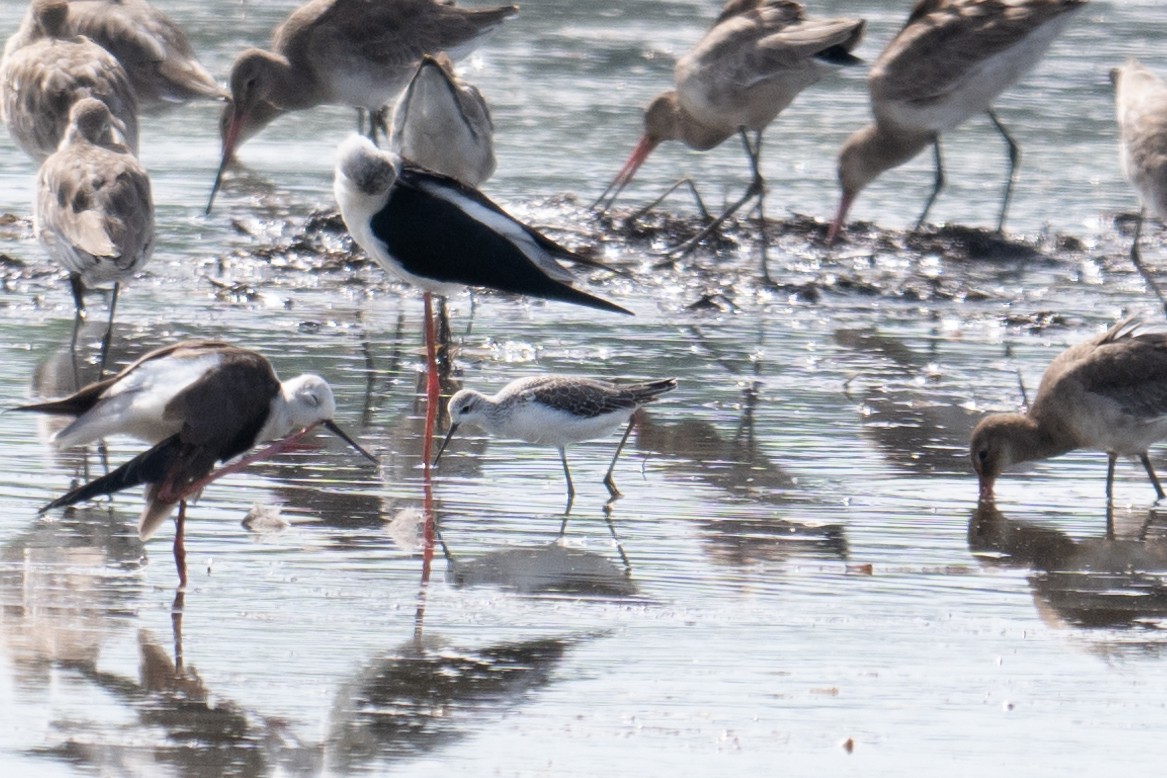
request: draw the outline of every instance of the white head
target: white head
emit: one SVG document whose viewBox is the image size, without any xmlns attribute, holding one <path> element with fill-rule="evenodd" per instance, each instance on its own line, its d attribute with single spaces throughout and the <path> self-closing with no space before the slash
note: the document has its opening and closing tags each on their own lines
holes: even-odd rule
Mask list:
<svg viewBox="0 0 1167 778">
<path fill-rule="evenodd" d="M 452 395 L 446 407 L 450 417 L 450 427 L 434 459 L 434 466 L 438 463 L 443 452 L 449 443 L 458 427 L 463 424 L 471 424 L 489 432 L 490 411 L 494 406 L 488 398 L 480 392 L 469 389 L 462 389 Z"/>
<path fill-rule="evenodd" d="M 489 411 L 493 406 L 488 397 L 477 391 L 470 389 L 462 389 L 454 394 L 449 401 L 447 410 L 453 426 L 469 424 L 488 431 L 488 426 Z"/>
<path fill-rule="evenodd" d="M 311 428 L 317 425 L 322 425 L 347 443 L 372 462 L 378 462 L 375 457 L 359 445 L 337 425 L 332 421 L 336 410 L 335 398 L 329 385 L 322 377 L 312 374 L 304 374 L 282 382 L 280 397 L 273 401 L 271 414 L 259 438 L 260 441 L 284 437 L 294 430 Z"/>
<path fill-rule="evenodd" d="M 380 150 L 366 137 L 353 134 L 338 146 L 334 180 L 334 190 L 338 203 L 344 204 L 345 197 L 355 193 L 373 198 L 387 193 L 396 180 L 400 160 L 394 155 Z"/>
</svg>

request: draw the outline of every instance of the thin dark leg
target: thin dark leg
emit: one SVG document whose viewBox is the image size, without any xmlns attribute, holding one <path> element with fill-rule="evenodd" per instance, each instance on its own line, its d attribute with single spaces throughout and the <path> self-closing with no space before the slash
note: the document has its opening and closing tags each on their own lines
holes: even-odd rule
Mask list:
<svg viewBox="0 0 1167 778">
<path fill-rule="evenodd" d="M 927 216 L 934 202 L 941 190 L 944 186 L 945 180 L 939 136 L 937 135 L 933 140 L 935 167 L 934 188 L 926 202 L 925 207 L 913 231 L 918 232 L 926 222 Z"/>
<path fill-rule="evenodd" d="M 773 284 L 768 271 L 768 240 L 767 225 L 764 210 L 764 204 L 766 193 L 766 188 L 760 173 L 760 157 L 762 142 L 762 136 L 761 131 L 756 131 L 755 136 L 754 148 L 751 157 L 751 165 L 755 179 L 758 184 L 758 197 L 756 209 L 757 214 L 762 274 L 764 282 L 769 285 Z M 747 142 L 747 152 L 749 152 L 749 146 Z M 743 142 L 745 137 L 743 133 Z"/>
<path fill-rule="evenodd" d="M 98 380 L 102 380 L 105 376 L 105 374 L 109 351 L 112 343 L 112 339 L 115 313 L 120 290 L 120 283 L 115 283 L 110 303 L 110 310 L 108 323 L 106 332 L 102 340 L 100 357 L 99 376 Z"/>
<path fill-rule="evenodd" d="M 629 436 L 635 422 L 633 417 L 629 422 L 619 443 L 603 481 L 613 499 L 622 496 L 614 483 L 613 474 L 614 468 L 621 452 Z"/>
<path fill-rule="evenodd" d="M 731 216 L 752 199 L 761 196 L 764 192 L 764 181 L 760 174 L 758 164 L 758 155 L 760 151 L 755 151 L 750 143 L 744 128 L 739 130 L 740 136 L 746 149 L 750 163 L 753 179 L 741 198 L 729 206 L 720 216 L 690 239 L 666 251 L 666 254 L 679 258 L 691 253 L 704 239 L 714 232 Z"/>
<path fill-rule="evenodd" d="M 78 335 L 81 327 L 86 318 L 86 312 L 84 300 L 84 287 L 79 275 L 72 273 L 69 277 L 69 282 L 75 306 L 74 326 L 71 341 L 70 349 L 74 356 L 75 367 L 76 365 L 76 347 Z"/>
<path fill-rule="evenodd" d="M 1136 269 L 1157 297 L 1167 313 L 1167 298 L 1148 267 L 1143 264 L 1138 246 L 1141 236 L 1142 227 L 1145 217 L 1146 209 L 1142 208 L 1139 213 L 1136 223 L 1135 233 L 1130 252 L 1130 258 Z"/>
<path fill-rule="evenodd" d="M 658 197 L 648 204 L 628 217 L 625 223 L 633 223 L 653 209 L 680 187 L 687 186 L 694 199 L 703 221 L 708 222 L 712 220 L 712 216 L 706 207 L 692 179 L 688 178 L 682 178 L 675 182 Z"/>
<path fill-rule="evenodd" d="M 565 509 L 565 514 L 569 512 L 574 500 L 575 492 L 566 456 L 565 447 L 560 447 L 559 450 L 565 476 L 567 492 L 567 503 Z"/>
<path fill-rule="evenodd" d="M 1161 500 L 1167 497 L 1167 493 L 1165 493 L 1157 476 L 1147 453 L 1145 452 L 1140 455 L 1140 459 L 1156 491 L 1158 500 Z"/>
<path fill-rule="evenodd" d="M 175 521 L 176 527 L 176 533 L 173 548 L 173 552 L 179 579 L 180 590 L 187 586 L 187 576 L 186 555 L 184 537 L 185 516 L 186 508 L 186 499 L 179 501 L 178 513 Z"/>
<path fill-rule="evenodd" d="M 989 108 L 987 115 L 1004 139 L 1008 147 L 1009 159 L 1009 170 L 1005 188 L 1002 199 L 997 229 L 997 233 L 1002 233 L 1015 182 L 1020 161 L 1020 152 L 1018 146 L 1005 127 L 1000 121 L 993 110 Z"/>
</svg>

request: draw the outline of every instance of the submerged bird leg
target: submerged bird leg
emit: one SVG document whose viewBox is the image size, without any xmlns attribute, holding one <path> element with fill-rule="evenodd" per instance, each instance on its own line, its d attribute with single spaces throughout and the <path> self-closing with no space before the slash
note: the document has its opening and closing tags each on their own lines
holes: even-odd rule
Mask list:
<svg viewBox="0 0 1167 778">
<path fill-rule="evenodd" d="M 1161 500 L 1167 497 L 1155 472 L 1147 452 L 1143 452 L 1139 457 L 1157 493 L 1157 498 Z"/>
<path fill-rule="evenodd" d="M 1009 155 L 1009 171 L 1002 199 L 997 229 L 997 233 L 1002 233 L 1012 193 L 1016 180 L 1020 157 L 1019 147 L 991 108 L 986 113 L 1007 144 Z"/>
<path fill-rule="evenodd" d="M 108 356 L 112 341 L 115 314 L 120 288 L 120 282 L 115 282 L 110 303 L 110 312 L 106 331 L 101 344 L 100 360 L 98 380 L 104 379 Z"/>
<path fill-rule="evenodd" d="M 619 443 L 603 481 L 613 499 L 622 496 L 614 482 L 613 475 L 614 467 L 635 423 L 635 419 L 631 418 Z"/>
<path fill-rule="evenodd" d="M 175 519 L 176 531 L 173 547 L 173 554 L 179 579 L 180 589 L 184 589 L 187 585 L 187 572 L 184 533 L 186 506 L 186 500 L 179 500 L 179 509 Z"/>
<path fill-rule="evenodd" d="M 1165 311 L 1167 311 L 1167 298 L 1148 268 L 1143 264 L 1138 246 L 1146 211 L 1145 207 L 1140 210 L 1136 223 L 1135 232 L 1130 252 L 1131 260 L 1137 270 L 1158 298 Z"/>
<path fill-rule="evenodd" d="M 945 181 L 939 135 L 935 135 L 933 141 L 935 166 L 934 187 L 912 232 L 918 232 L 926 222 L 927 216 L 933 204 L 939 193 L 945 184 Z"/>
</svg>

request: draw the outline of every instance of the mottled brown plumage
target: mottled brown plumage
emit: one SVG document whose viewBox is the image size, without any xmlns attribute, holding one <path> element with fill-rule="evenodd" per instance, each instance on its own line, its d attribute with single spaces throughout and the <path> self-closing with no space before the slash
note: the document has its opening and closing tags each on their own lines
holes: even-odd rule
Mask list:
<svg viewBox="0 0 1167 778">
<path fill-rule="evenodd" d="M 0 65 L 0 114 L 16 143 L 38 163 L 57 150 L 69 125 L 69 113 L 73 104 L 84 97 L 92 97 L 105 103 L 116 120 L 115 133 L 136 156 L 138 149 L 137 101 L 126 71 L 111 54 L 88 38 L 71 34 L 68 29 L 68 7 L 64 0 L 34 0 L 29 12 L 33 20 L 31 27 L 14 36 L 21 45 L 10 42 Z"/>
<path fill-rule="evenodd" d="M 1116 324 L 1102 334 L 1066 349 L 1051 362 L 1044 373 L 1035 399 L 1026 413 L 992 414 L 981 421 L 973 432 L 970 447 L 973 466 L 979 477 L 982 498 L 992 499 L 995 479 L 1011 464 L 1056 456 L 1081 447 L 1105 451 L 1110 459 L 1106 489 L 1108 501 L 1112 494 L 1114 466 L 1118 455 L 1139 456 L 1160 498 L 1165 496 L 1146 453 L 1150 446 L 1167 437 L 1167 329 L 1163 325 L 1151 326 L 1134 316 Z"/>
<path fill-rule="evenodd" d="M 623 424 L 628 423 L 604 480 L 612 496 L 619 496 L 612 477 L 613 469 L 632 427 L 631 417 L 639 407 L 676 387 L 676 379 L 624 384 L 580 377 L 549 375 L 515 380 L 491 397 L 466 388 L 451 396 L 448 406 L 451 427 L 435 459 L 435 465 L 460 424 L 467 424 L 479 427 L 491 434 L 537 444 L 554 445 L 559 451 L 566 479 L 569 508 L 574 495 L 574 489 L 565 454 L 568 445 L 610 434 Z"/>
<path fill-rule="evenodd" d="M 935 146 L 937 163 L 934 187 L 916 226 L 921 227 L 943 183 L 938 137 L 975 115 L 986 111 L 1010 147 L 1010 166 L 997 226 L 1003 229 L 1019 154 L 1017 147 L 991 109 L 992 101 L 1036 65 L 1046 50 L 1086 0 L 918 0 L 904 26 L 872 66 L 868 81 L 874 122 L 851 134 L 840 151 L 838 172 L 842 193 L 837 214 L 827 238 L 832 242 L 845 224 L 846 216 L 857 194 L 880 174 L 910 160 L 929 145 Z"/>
<path fill-rule="evenodd" d="M 125 69 L 132 85 L 140 108 L 145 109 L 201 98 L 222 99 L 227 95 L 197 58 L 187 36 L 172 19 L 145 0 L 69 0 L 65 29 L 68 35 L 83 35 L 109 51 Z M 10 38 L 5 50 L 17 48 L 33 41 L 35 21 L 31 6 L 17 34 Z"/>
</svg>

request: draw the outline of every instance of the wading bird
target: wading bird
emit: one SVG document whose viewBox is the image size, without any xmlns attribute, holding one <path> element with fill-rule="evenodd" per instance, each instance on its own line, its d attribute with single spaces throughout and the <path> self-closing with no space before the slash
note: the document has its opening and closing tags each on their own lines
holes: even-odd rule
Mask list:
<svg viewBox="0 0 1167 778">
<path fill-rule="evenodd" d="M 48 254 L 67 270 L 76 309 L 71 347 L 75 351 L 77 335 L 85 315 L 84 290 L 103 283 L 113 283 L 108 326 L 101 346 L 101 369 L 104 373 L 112 336 L 116 306 L 121 285 L 142 268 L 153 251 L 155 236 L 154 210 L 149 177 L 137 158 L 114 138 L 115 120 L 103 102 L 85 97 L 74 104 L 70 112 L 70 126 L 58 150 L 44 161 L 38 174 L 33 216 L 36 235 Z"/>
<path fill-rule="evenodd" d="M 150 352 L 113 377 L 88 385 L 67 398 L 22 406 L 18 410 L 72 416 L 76 419 L 52 438 L 56 448 L 78 447 L 113 434 L 127 434 L 153 446 L 103 477 L 76 488 L 45 506 L 42 512 L 146 484 L 146 504 L 138 521 L 141 539 L 149 539 L 178 505 L 174 554 L 181 585 L 186 585 L 184 527 L 186 500 L 218 478 L 285 449 L 322 424 L 375 464 L 377 460 L 334 424 L 335 402 L 331 387 L 319 376 L 307 374 L 280 382 L 267 358 L 254 351 L 214 341 L 185 341 Z M 227 462 L 262 442 L 280 439 L 274 445 L 212 473 L 216 462 Z"/>
<path fill-rule="evenodd" d="M 435 458 L 435 465 L 458 428 L 465 425 L 476 426 L 493 435 L 557 447 L 565 475 L 569 510 L 575 493 L 566 456 L 566 446 L 610 434 L 623 424 L 627 425 L 603 481 L 613 499 L 621 495 L 613 480 L 614 467 L 633 426 L 632 416 L 639 408 L 676 387 L 676 378 L 625 384 L 571 376 L 550 375 L 516 379 L 491 397 L 470 389 L 459 390 L 450 398 L 448 409 L 451 425 L 444 441 Z"/>
<path fill-rule="evenodd" d="M 681 140 L 687 147 L 700 151 L 710 150 L 736 134 L 740 136 L 749 162 L 752 181 L 743 195 L 702 231 L 676 249 L 687 252 L 745 204 L 757 197 L 764 276 L 769 280 L 766 258 L 767 244 L 764 219 L 765 186 L 760 169 L 762 132 L 803 90 L 837 67 L 860 62 L 851 53 L 862 37 L 865 21 L 858 19 L 819 19 L 806 16 L 800 3 L 789 0 L 729 0 L 720 18 L 695 47 L 677 61 L 674 72 L 675 88 L 658 95 L 644 112 L 644 132 L 622 169 L 595 204 L 606 211 L 657 145 L 666 140 Z"/>
<path fill-rule="evenodd" d="M 939 137 L 976 114 L 985 113 L 1007 143 L 1009 154 L 1008 171 L 996 230 L 1003 231 L 1020 155 L 1018 146 L 990 107 L 995 98 L 1031 70 L 1086 0 L 917 0 L 904 26 L 873 65 L 867 80 L 874 122 L 849 135 L 840 152 L 838 167 L 841 198 L 826 240 L 832 244 L 844 226 L 847 213 L 860 191 L 884 172 L 905 163 L 931 145 L 935 156 L 934 187 L 916 224 L 916 231 L 925 223 L 930 208 L 945 183 Z"/>
</svg>

